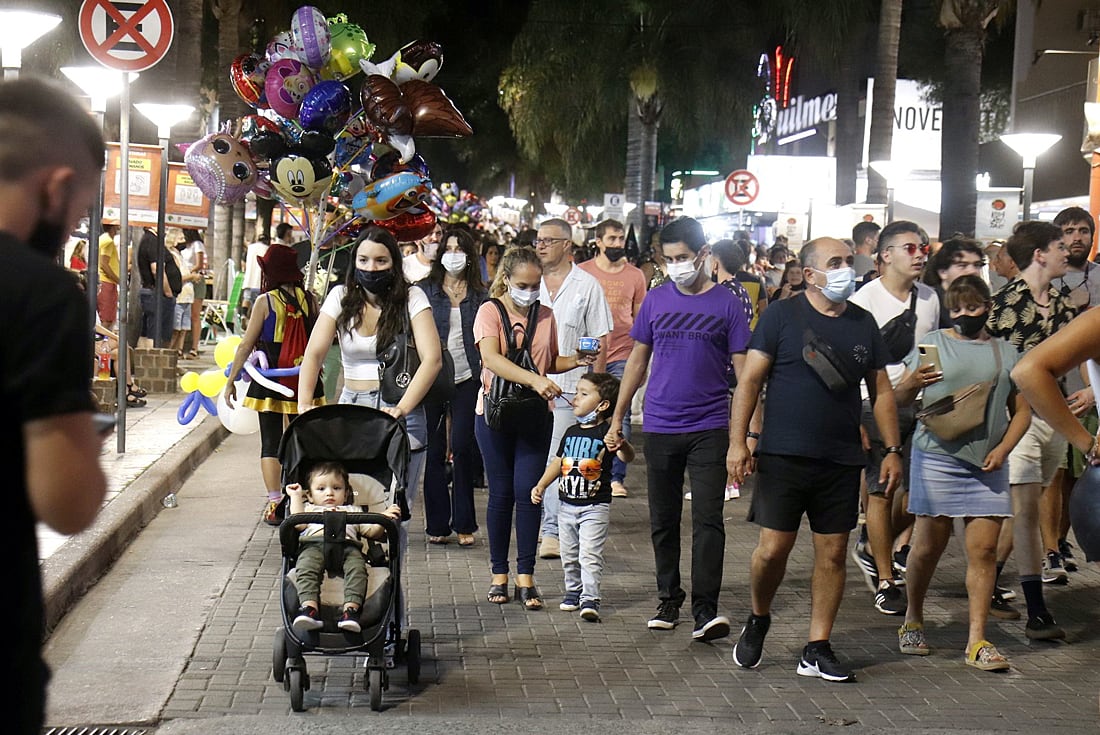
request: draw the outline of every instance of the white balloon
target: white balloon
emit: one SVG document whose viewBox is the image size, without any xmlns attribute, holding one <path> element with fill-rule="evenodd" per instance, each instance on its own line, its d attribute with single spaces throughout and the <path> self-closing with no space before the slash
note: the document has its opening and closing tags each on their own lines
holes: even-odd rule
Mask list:
<svg viewBox="0 0 1100 735">
<path fill-rule="evenodd" d="M 235 434 L 248 435 L 258 432 L 259 428 L 259 416 L 257 411 L 243 406 L 242 402 L 247 392 L 248 383 L 240 379 L 234 384 L 237 398 L 234 407 L 230 408 L 226 402 L 224 391 L 218 395 L 217 414 L 219 420 L 227 430 Z"/>
</svg>

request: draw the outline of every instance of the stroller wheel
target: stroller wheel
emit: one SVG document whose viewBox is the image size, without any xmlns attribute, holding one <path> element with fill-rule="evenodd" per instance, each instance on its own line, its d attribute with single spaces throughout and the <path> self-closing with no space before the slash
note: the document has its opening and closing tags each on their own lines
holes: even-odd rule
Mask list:
<svg viewBox="0 0 1100 735">
<path fill-rule="evenodd" d="M 289 689 L 291 702 L 291 707 L 293 711 L 298 712 L 304 711 L 304 674 L 299 668 L 293 668 L 286 672 L 287 676 L 287 684 Z"/>
<path fill-rule="evenodd" d="M 368 684 L 370 704 L 371 711 L 380 711 L 382 703 L 382 691 L 383 669 L 370 669 L 368 672 Z"/>
<path fill-rule="evenodd" d="M 408 632 L 405 650 L 405 661 L 407 668 L 408 683 L 415 686 L 419 682 L 421 666 L 421 637 L 419 629 L 410 629 Z"/>
<path fill-rule="evenodd" d="M 284 628 L 280 627 L 275 631 L 273 642 L 272 667 L 273 677 L 276 682 L 283 683 L 287 658 L 287 648 Z"/>
</svg>

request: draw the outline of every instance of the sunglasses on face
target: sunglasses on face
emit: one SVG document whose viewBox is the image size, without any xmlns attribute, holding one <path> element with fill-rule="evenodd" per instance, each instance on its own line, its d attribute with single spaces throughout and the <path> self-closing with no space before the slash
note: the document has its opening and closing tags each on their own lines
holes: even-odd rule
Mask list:
<svg viewBox="0 0 1100 735">
<path fill-rule="evenodd" d="M 905 250 L 909 256 L 914 256 L 919 251 L 921 254 L 926 255 L 930 252 L 930 245 L 926 243 L 905 243 L 907 244 L 894 245 L 888 246 L 892 248 L 900 248 Z"/>
</svg>

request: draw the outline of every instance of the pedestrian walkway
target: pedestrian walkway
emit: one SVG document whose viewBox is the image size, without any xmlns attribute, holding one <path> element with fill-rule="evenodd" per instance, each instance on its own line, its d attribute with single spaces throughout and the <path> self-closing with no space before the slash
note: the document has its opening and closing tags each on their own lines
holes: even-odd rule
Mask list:
<svg viewBox="0 0 1100 735">
<path fill-rule="evenodd" d="M 692 643 L 688 617 L 672 632 L 650 631 L 644 625 L 656 605 L 642 458 L 631 467 L 631 497 L 613 501 L 601 624 L 556 609 L 561 590 L 560 562 L 539 560 L 535 576 L 549 609 L 530 613 L 515 602 L 499 606 L 485 601 L 490 569 L 484 531 L 473 548 L 428 545 L 418 519 L 413 521 L 407 565 L 411 624 L 423 634 L 424 664 L 419 686 L 409 687 L 403 669 L 393 669 L 380 716 L 370 711 L 361 657 L 307 657 L 312 688 L 304 694 L 308 713 L 290 715 L 288 694 L 271 679 L 272 636 L 281 619 L 279 608 L 279 550 L 275 530 L 258 521 L 262 498 L 255 437 L 230 435 L 179 491 L 179 507 L 156 517 L 104 578 L 74 608 L 47 643 L 47 658 L 54 670 L 48 721 L 51 726 L 147 724 L 160 735 L 303 731 L 334 733 L 371 731 L 538 732 L 627 732 L 820 732 L 823 726 L 846 726 L 846 733 L 1076 733 L 1096 731 L 1097 715 L 1100 575 L 1094 565 L 1083 566 L 1065 587 L 1047 587 L 1048 602 L 1069 635 L 1066 643 L 1030 643 L 1021 622 L 990 621 L 989 637 L 1013 662 L 1008 674 L 983 673 L 962 664 L 967 625 L 963 565 L 957 544 L 950 545 L 926 604 L 926 626 L 934 654 L 918 658 L 897 653 L 898 618 L 877 613 L 860 575 L 852 564 L 833 640 L 835 650 L 858 670 L 858 684 L 834 684 L 795 675 L 808 619 L 811 545 L 807 533 L 797 543 L 776 602 L 762 665 L 753 671 L 732 663 L 732 643 L 748 610 L 748 563 L 757 532 L 744 518 L 753 489 L 725 505 L 727 540 L 721 609 L 735 621 L 733 637 L 710 644 Z M 690 568 L 689 515 L 685 512 L 683 570 Z M 484 518 L 486 493 L 476 494 L 479 518 Z"/>
</svg>

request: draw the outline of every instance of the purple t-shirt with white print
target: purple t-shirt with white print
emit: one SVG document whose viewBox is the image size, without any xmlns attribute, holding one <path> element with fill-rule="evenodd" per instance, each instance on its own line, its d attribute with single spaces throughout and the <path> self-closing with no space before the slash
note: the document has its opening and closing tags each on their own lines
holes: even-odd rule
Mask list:
<svg viewBox="0 0 1100 735">
<path fill-rule="evenodd" d="M 630 333 L 632 339 L 652 347 L 652 360 L 644 404 L 644 428 L 645 432 L 678 434 L 716 429 L 727 429 L 729 420 L 727 375 L 732 353 L 745 351 L 751 335 L 741 302 L 727 289 L 715 286 L 698 295 L 685 295 L 670 281 L 648 292 L 642 303 Z"/>
</svg>

